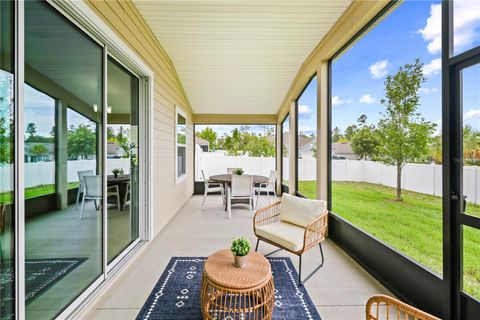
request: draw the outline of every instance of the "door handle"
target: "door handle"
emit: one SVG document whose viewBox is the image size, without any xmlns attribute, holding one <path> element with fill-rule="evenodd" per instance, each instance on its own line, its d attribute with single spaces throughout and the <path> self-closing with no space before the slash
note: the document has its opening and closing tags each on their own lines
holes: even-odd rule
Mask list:
<svg viewBox="0 0 480 320">
<path fill-rule="evenodd" d="M 467 200 L 466 202 L 467 196 L 465 195 L 463 195 L 463 202 L 462 213 L 465 213 L 467 208 Z"/>
</svg>

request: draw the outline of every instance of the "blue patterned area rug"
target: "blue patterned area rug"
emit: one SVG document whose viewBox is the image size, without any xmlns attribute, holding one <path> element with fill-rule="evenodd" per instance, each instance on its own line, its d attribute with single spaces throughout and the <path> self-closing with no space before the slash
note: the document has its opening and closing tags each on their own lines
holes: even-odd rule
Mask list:
<svg viewBox="0 0 480 320">
<path fill-rule="evenodd" d="M 202 319 L 200 305 L 200 288 L 202 271 L 206 258 L 196 257 L 173 257 L 170 261 L 137 317 L 139 319 L 171 320 L 176 319 L 194 320 Z M 298 275 L 292 263 L 290 258 L 268 258 L 271 264 L 275 288 L 275 302 L 273 314 L 273 320 L 299 320 L 303 319 L 320 320 L 320 316 L 315 307 L 304 286 L 298 286 Z M 238 320 L 229 318 L 224 320 Z"/>
<path fill-rule="evenodd" d="M 25 263 L 25 272 L 26 276 L 25 283 L 25 288 L 26 292 L 25 301 L 27 305 L 80 265 L 88 259 L 86 258 L 48 258 L 46 259 L 27 259 Z M 1 262 L 0 269 L 0 319 L 8 318 L 10 312 L 6 307 L 13 298 L 12 296 L 13 288 L 15 285 L 14 279 L 15 266 L 11 260 Z"/>
</svg>

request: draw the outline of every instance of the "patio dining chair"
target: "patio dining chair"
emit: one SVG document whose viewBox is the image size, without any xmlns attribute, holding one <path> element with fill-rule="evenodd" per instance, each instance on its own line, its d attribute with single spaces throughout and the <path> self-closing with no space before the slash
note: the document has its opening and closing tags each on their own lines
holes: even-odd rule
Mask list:
<svg viewBox="0 0 480 320">
<path fill-rule="evenodd" d="M 299 285 L 303 285 L 309 278 L 323 266 L 324 262 L 324 256 L 321 242 L 325 240 L 328 222 L 328 212 L 326 202 L 322 200 L 311 200 L 298 197 L 285 193 L 282 196 L 282 200 L 257 211 L 254 216 L 254 233 L 258 238 L 255 250 L 257 252 L 260 240 L 278 247 L 279 249 L 266 255 L 267 256 L 282 249 L 299 256 Z M 302 281 L 302 255 L 308 250 L 319 245 L 321 256 L 321 263 Z"/>
<path fill-rule="evenodd" d="M 233 203 L 239 200 L 244 200 L 242 201 L 248 200 L 249 211 L 254 205 L 253 182 L 253 176 L 249 175 L 233 175 L 232 178 L 231 188 L 229 185 L 227 188 L 227 206 L 228 218 L 231 219 L 231 207 Z"/>
<path fill-rule="evenodd" d="M 266 192 L 267 194 L 269 204 L 271 203 L 270 194 L 271 193 L 273 192 L 274 197 L 275 201 L 277 197 L 276 191 L 276 187 L 277 173 L 275 170 L 271 170 L 270 173 L 269 177 L 268 182 L 264 183 L 260 183 L 259 187 L 255 188 L 256 200 L 256 201 L 255 207 L 258 207 L 258 202 L 261 192 Z"/>
<path fill-rule="evenodd" d="M 83 170 L 77 172 L 79 180 L 79 185 L 77 193 L 76 204 L 76 210 L 78 210 L 78 206 L 80 199 L 80 195 L 85 193 L 85 187 L 84 176 L 92 176 L 95 174 L 93 170 Z"/>
<path fill-rule="evenodd" d="M 85 184 L 85 190 L 82 197 L 82 202 L 81 206 L 80 219 L 82 219 L 84 211 L 85 204 L 85 200 L 93 200 L 95 207 L 96 212 L 101 208 L 102 200 L 102 176 L 98 175 L 87 175 L 83 177 Z M 115 203 L 119 210 L 121 209 L 120 202 L 120 197 L 118 185 L 107 186 L 107 199 L 112 196 L 116 197 L 116 203 Z"/>
<path fill-rule="evenodd" d="M 211 181 L 208 179 L 206 177 L 203 170 L 201 170 L 202 178 L 203 176 L 204 186 L 204 196 L 202 202 L 202 208 L 206 207 L 205 206 L 207 196 L 209 193 L 213 193 L 220 192 L 222 199 L 222 204 L 225 205 L 224 188 L 223 184 L 221 183 Z"/>
</svg>

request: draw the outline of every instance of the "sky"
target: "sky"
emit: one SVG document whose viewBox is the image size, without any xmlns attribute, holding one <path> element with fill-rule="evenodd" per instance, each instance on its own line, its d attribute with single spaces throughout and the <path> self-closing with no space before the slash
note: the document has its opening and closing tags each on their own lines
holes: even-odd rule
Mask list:
<svg viewBox="0 0 480 320">
<path fill-rule="evenodd" d="M 356 123 L 356 119 L 363 114 L 367 115 L 368 124 L 377 124 L 381 113 L 386 108 L 379 103 L 384 93 L 384 81 L 387 74 L 393 75 L 401 65 L 414 62 L 419 57 L 424 64 L 424 75 L 428 78 L 421 88 L 419 112 L 429 121 L 441 124 L 441 8 L 440 1 L 405 1 L 335 60 L 332 65 L 332 128 L 339 127 L 342 131 L 348 126 Z M 472 1 L 456 1 L 454 22 L 455 32 L 455 54 L 460 53 L 480 44 L 480 2 Z M 463 93 L 464 105 L 464 122 L 480 130 L 480 66 L 475 66 L 464 72 L 464 89 Z M 316 126 L 316 78 L 308 86 L 298 101 L 299 109 L 299 131 L 310 135 Z"/>
</svg>

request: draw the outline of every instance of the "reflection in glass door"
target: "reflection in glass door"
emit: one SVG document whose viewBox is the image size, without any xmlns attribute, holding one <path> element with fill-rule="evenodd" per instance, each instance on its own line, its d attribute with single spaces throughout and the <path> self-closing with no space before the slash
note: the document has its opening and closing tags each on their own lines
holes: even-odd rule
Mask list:
<svg viewBox="0 0 480 320">
<path fill-rule="evenodd" d="M 109 263 L 138 238 L 138 159 L 138 108 L 139 98 L 138 94 L 139 80 L 125 68 L 109 56 L 107 67 L 108 98 L 107 117 L 107 198 L 108 205 L 107 218 L 107 257 Z"/>
<path fill-rule="evenodd" d="M 86 35 L 46 2 L 38 1 L 25 1 L 25 83 L 24 89 L 25 163 L 25 302 L 27 319 L 52 319 L 103 274 L 102 211 L 100 206 L 102 197 L 102 146 L 103 48 Z"/>
<path fill-rule="evenodd" d="M 0 1 L 0 280 L 0 319 L 14 319 L 15 314 L 15 282 L 14 217 L 14 140 L 15 136 L 14 127 L 14 64 L 13 1 Z"/>
<path fill-rule="evenodd" d="M 463 140 L 463 194 L 465 198 L 460 214 L 462 223 L 460 240 L 462 244 L 461 248 L 461 275 L 460 273 L 462 291 L 480 302 L 480 188 L 478 188 L 480 182 L 480 109 L 480 63 L 472 65 L 460 70 L 460 99 L 463 122 L 461 127 L 463 132 L 462 136 Z M 479 56 L 476 60 L 480 60 Z"/>
</svg>

